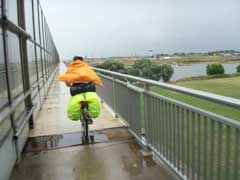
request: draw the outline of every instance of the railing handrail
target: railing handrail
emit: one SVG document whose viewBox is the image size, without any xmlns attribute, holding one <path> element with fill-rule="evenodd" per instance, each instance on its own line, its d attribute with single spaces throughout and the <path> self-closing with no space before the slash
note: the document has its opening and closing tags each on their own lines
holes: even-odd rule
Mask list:
<svg viewBox="0 0 240 180">
<path fill-rule="evenodd" d="M 240 108 L 240 99 L 219 95 L 212 93 L 202 91 L 188 88 L 170 84 L 153 80 L 143 78 L 125 74 L 102 69 L 93 67 L 93 68 L 95 71 L 105 73 L 116 76 L 129 79 L 129 80 L 133 80 L 141 82 L 145 84 L 157 86 L 166 89 L 171 90 L 189 95 L 197 97 L 208 100 L 214 101 L 214 102 L 222 104 L 231 106 L 236 108 Z"/>
</svg>

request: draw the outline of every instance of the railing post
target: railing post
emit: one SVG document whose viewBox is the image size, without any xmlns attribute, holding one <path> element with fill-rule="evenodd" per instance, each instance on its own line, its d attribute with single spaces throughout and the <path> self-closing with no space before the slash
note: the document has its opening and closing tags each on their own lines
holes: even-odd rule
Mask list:
<svg viewBox="0 0 240 180">
<path fill-rule="evenodd" d="M 20 42 L 21 56 L 23 73 L 24 91 L 26 92 L 30 90 L 31 88 L 30 78 L 29 74 L 27 48 L 27 40 L 25 36 L 20 36 Z M 26 29 L 25 22 L 25 16 L 24 3 L 26 3 L 22 0 L 20 1 L 18 1 L 19 13 L 19 23 L 22 29 L 23 27 L 24 31 Z M 26 101 L 25 101 L 28 113 L 32 109 L 33 105 L 32 101 L 31 94 L 26 98 Z M 34 127 L 34 124 L 33 117 L 32 115 L 29 120 L 29 124 L 31 129 L 35 128 Z"/>
<path fill-rule="evenodd" d="M 147 100 L 146 95 L 147 94 L 143 93 L 144 97 L 143 100 L 144 98 L 144 128 L 142 133 L 144 134 L 143 139 L 145 143 L 145 150 L 146 150 L 150 149 L 148 147 L 148 140 L 149 136 L 148 138 L 149 130 L 148 125 L 149 117 L 148 108 L 148 104 Z M 143 92 L 148 92 L 150 89 L 150 85 L 146 83 L 144 85 L 144 89 L 145 91 Z"/>
<path fill-rule="evenodd" d="M 128 103 L 127 114 L 128 121 L 129 125 L 130 128 L 132 121 L 132 120 L 130 116 L 130 107 L 131 109 L 130 105 L 131 107 L 130 103 Z M 127 92 L 127 99 L 130 100 L 132 99 L 130 99 L 129 86 L 131 83 L 127 80 L 126 84 Z"/>
<path fill-rule="evenodd" d="M 114 75 L 112 76 L 113 82 L 113 109 L 116 119 L 118 116 L 116 106 L 116 93 L 115 80 L 115 76 Z"/>
</svg>

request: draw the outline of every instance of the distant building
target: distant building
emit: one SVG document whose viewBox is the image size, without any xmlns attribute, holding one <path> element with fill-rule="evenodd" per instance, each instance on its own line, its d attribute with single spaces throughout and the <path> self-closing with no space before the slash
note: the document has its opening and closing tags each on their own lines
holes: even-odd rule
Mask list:
<svg viewBox="0 0 240 180">
<path fill-rule="evenodd" d="M 233 53 L 234 56 L 240 56 L 240 52 L 236 52 L 238 53 Z"/>
<path fill-rule="evenodd" d="M 240 56 L 240 52 L 235 52 L 231 53 L 216 53 L 213 55 L 218 55 L 226 57 L 235 56 Z"/>
</svg>

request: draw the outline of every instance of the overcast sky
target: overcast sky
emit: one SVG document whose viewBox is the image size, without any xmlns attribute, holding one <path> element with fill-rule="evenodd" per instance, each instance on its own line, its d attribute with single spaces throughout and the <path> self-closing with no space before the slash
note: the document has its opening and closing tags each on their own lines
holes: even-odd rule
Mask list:
<svg viewBox="0 0 240 180">
<path fill-rule="evenodd" d="M 64 59 L 70 58 L 75 55 L 79 55 L 93 57 L 116 56 L 144 55 L 148 54 L 148 50 L 152 49 L 156 52 L 166 53 L 179 52 L 205 52 L 213 50 L 230 49 L 240 50 L 240 0 L 66 0 L 40 0 L 45 15 L 61 58 Z"/>
</svg>

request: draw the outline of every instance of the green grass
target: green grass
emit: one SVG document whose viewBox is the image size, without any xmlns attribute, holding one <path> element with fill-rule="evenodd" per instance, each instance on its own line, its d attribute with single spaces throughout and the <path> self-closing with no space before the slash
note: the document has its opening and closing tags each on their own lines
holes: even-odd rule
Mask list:
<svg viewBox="0 0 240 180">
<path fill-rule="evenodd" d="M 240 77 L 232 77 L 230 78 L 225 78 L 213 79 L 198 81 L 190 81 L 181 83 L 181 82 L 176 84 L 182 86 L 183 86 L 195 89 L 211 92 L 213 93 L 222 95 L 236 98 L 240 99 L 240 90 L 239 92 L 240 86 Z"/>
<path fill-rule="evenodd" d="M 232 77 L 230 78 L 223 78 L 204 80 L 191 81 L 181 82 L 175 83 L 178 85 L 190 88 L 209 92 L 225 96 L 227 96 L 240 99 L 240 77 Z M 240 121 L 240 114 L 239 109 L 219 104 L 200 99 L 199 98 L 193 97 L 179 93 L 167 90 L 157 87 L 151 87 L 152 91 L 157 93 L 188 104 L 216 113 L 232 119 Z"/>
<path fill-rule="evenodd" d="M 221 78 L 225 78 L 236 77 L 240 77 L 240 73 L 235 73 L 231 74 L 221 74 L 217 75 L 205 76 L 196 76 L 184 78 L 180 79 L 175 82 L 172 82 L 176 84 L 177 81 L 177 83 L 182 82 L 192 81 L 201 80 L 207 80 Z"/>
</svg>

